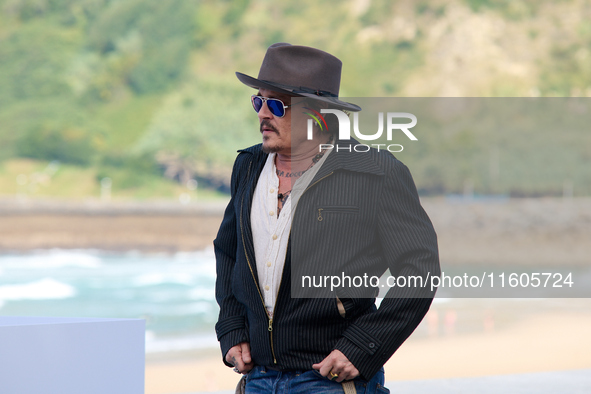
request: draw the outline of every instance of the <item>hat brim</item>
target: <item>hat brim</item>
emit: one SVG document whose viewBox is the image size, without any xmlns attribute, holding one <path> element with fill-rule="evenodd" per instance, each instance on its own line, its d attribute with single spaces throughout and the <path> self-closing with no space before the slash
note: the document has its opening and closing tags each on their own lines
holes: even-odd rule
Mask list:
<svg viewBox="0 0 591 394">
<path fill-rule="evenodd" d="M 266 89 L 285 94 L 300 97 L 307 97 L 316 100 L 325 102 L 336 108 L 354 112 L 361 111 L 361 107 L 354 104 L 342 101 L 335 97 L 323 96 L 319 96 L 311 93 L 299 92 L 294 92 L 295 88 L 291 89 L 283 85 L 279 86 L 272 82 L 260 80 L 239 72 L 235 72 L 236 76 L 243 84 L 256 89 Z"/>
</svg>

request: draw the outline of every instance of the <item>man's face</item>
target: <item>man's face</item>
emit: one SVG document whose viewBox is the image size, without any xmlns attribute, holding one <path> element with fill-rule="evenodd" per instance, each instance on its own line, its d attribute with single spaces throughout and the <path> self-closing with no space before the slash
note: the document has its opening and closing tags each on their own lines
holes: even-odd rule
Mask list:
<svg viewBox="0 0 591 394">
<path fill-rule="evenodd" d="M 262 148 L 265 153 L 269 153 L 273 152 L 289 154 L 291 150 L 291 107 L 287 108 L 284 116 L 280 118 L 273 115 L 265 102 L 258 114 L 260 126 L 260 131 L 262 134 Z M 286 105 L 290 105 L 293 97 L 265 89 L 259 89 L 258 95 L 267 98 L 273 98 L 281 100 Z"/>
</svg>

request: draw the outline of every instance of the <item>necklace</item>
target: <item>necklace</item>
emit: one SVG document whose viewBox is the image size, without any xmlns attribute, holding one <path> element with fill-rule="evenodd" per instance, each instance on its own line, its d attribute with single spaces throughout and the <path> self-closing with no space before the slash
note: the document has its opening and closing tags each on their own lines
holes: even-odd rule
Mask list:
<svg viewBox="0 0 591 394">
<path fill-rule="evenodd" d="M 317 163 L 318 163 L 328 149 L 323 149 L 313 158 L 311 163 L 305 170 L 293 173 L 286 173 L 276 168 L 276 173 L 278 177 L 294 178 L 298 178 L 300 177 Z M 287 200 L 291 193 L 292 189 L 290 189 L 283 192 L 278 192 L 277 196 L 278 200 L 278 206 L 277 213 L 278 217 Z M 327 144 L 332 144 L 333 139 L 331 138 Z"/>
<path fill-rule="evenodd" d="M 313 158 L 311 163 L 305 170 L 296 172 L 285 172 L 276 168 L 276 173 L 278 177 L 291 178 L 297 178 L 301 177 L 304 173 L 314 166 L 323 156 L 328 149 L 324 148 Z M 281 196 L 289 193 L 292 190 L 290 189 L 282 193 L 278 193 L 278 198 L 281 198 Z M 331 138 L 327 144 L 332 144 L 333 139 Z"/>
</svg>

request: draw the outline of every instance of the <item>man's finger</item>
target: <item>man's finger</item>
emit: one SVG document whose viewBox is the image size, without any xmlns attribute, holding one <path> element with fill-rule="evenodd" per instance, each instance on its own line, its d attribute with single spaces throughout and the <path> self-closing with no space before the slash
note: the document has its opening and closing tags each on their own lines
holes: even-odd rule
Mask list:
<svg viewBox="0 0 591 394">
<path fill-rule="evenodd" d="M 242 360 L 245 364 L 249 364 L 251 363 L 251 359 L 250 348 L 249 343 L 245 342 L 243 343 L 241 343 L 241 350 Z"/>
<path fill-rule="evenodd" d="M 351 380 L 357 377 L 359 374 L 358 370 L 354 367 L 353 366 L 346 368 L 339 374 L 339 378 L 336 381 L 340 383 L 345 380 Z"/>
<path fill-rule="evenodd" d="M 244 363 L 242 359 L 242 352 L 241 347 L 240 345 L 236 345 L 229 350 L 226 359 L 229 363 L 235 366 L 239 371 L 243 371 L 244 369 Z"/>
<path fill-rule="evenodd" d="M 331 377 L 330 373 L 332 372 L 336 374 L 337 373 L 339 373 L 335 370 L 336 368 L 336 360 L 335 360 L 329 355 L 321 362 L 312 366 L 315 369 L 323 376 L 328 378 L 329 379 L 334 380 L 332 379 L 337 379 L 339 378 L 335 378 L 331 379 Z"/>
<path fill-rule="evenodd" d="M 233 364 L 232 358 L 236 356 L 235 355 L 236 349 L 238 345 L 231 348 L 230 348 L 226 354 L 225 358 L 228 363 Z"/>
<path fill-rule="evenodd" d="M 350 380 L 359 376 L 359 372 L 343 353 L 337 350 L 333 350 L 324 360 L 319 363 L 312 365 L 312 368 L 316 370 L 323 376 L 340 383 L 345 380 Z M 334 377 L 331 379 L 332 374 L 338 374 L 338 377 Z"/>
<path fill-rule="evenodd" d="M 333 371 L 334 366 L 335 367 L 332 363 L 328 362 L 326 363 L 324 363 L 324 364 L 320 370 L 321 375 L 322 375 L 332 380 L 330 375 L 331 373 L 332 372 L 337 373 L 339 372 Z"/>
<path fill-rule="evenodd" d="M 339 377 L 335 380 L 340 383 L 346 380 L 349 380 L 354 378 L 352 371 L 349 370 L 349 368 L 344 368 L 346 369 L 341 370 L 339 374 Z"/>
<path fill-rule="evenodd" d="M 242 374 L 246 374 L 251 371 L 254 367 L 254 363 L 249 363 L 244 365 L 244 369 L 242 370 L 241 371 Z"/>
<path fill-rule="evenodd" d="M 243 362 L 241 357 L 239 356 L 238 357 L 234 357 L 233 356 L 232 361 L 233 364 L 241 373 L 245 368 L 244 362 Z"/>
<path fill-rule="evenodd" d="M 333 366 L 331 360 L 327 356 L 323 361 L 317 364 L 314 364 L 312 367 L 318 371 L 322 376 L 327 377 L 329 373 Z"/>
<path fill-rule="evenodd" d="M 233 364 L 232 360 L 232 356 L 233 352 L 232 351 L 232 347 L 227 353 L 225 357 L 226 362 L 230 363 L 228 364 Z"/>
</svg>

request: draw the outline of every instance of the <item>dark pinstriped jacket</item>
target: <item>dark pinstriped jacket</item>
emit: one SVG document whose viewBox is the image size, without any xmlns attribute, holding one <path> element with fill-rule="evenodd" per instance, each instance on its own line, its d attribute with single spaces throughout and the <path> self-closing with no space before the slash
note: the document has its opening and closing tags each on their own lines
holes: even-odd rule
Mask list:
<svg viewBox="0 0 591 394">
<path fill-rule="evenodd" d="M 346 271 L 380 276 L 388 267 L 393 276 L 406 275 L 440 275 L 436 234 L 420 203 L 409 169 L 388 152 L 372 150 L 366 153 L 333 150 L 300 199 L 293 219 L 285 265 L 272 320 L 268 318 L 259 286 L 250 221 L 250 213 L 254 191 L 267 157 L 260 144 L 240 151 L 234 165 L 231 183 L 232 196 L 214 244 L 217 266 L 216 297 L 220 310 L 216 331 L 224 358 L 229 349 L 241 342 L 249 342 L 254 364 L 286 370 L 309 370 L 313 364 L 322 361 L 334 348 L 344 353 L 365 379 L 371 379 L 419 324 L 430 306 L 434 292 L 418 297 L 411 291 L 392 287 L 378 310 L 373 299 L 338 294 L 345 309 L 345 318 L 338 311 L 336 296 L 325 298 L 297 298 L 292 296 L 292 263 L 308 261 L 317 266 L 328 262 Z M 338 237 L 325 237 L 332 233 L 340 233 Z"/>
</svg>

